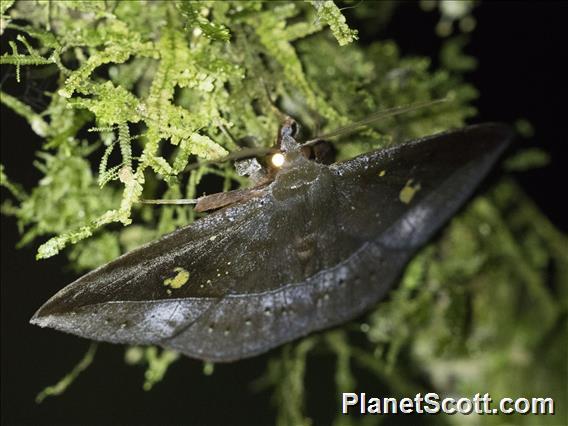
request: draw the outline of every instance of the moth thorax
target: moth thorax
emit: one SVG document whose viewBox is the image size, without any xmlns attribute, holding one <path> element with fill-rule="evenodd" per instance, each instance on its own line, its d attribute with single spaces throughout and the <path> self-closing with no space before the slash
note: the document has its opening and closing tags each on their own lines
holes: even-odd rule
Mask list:
<svg viewBox="0 0 568 426">
<path fill-rule="evenodd" d="M 300 148 L 300 144 L 292 137 L 288 135 L 282 135 L 280 143 L 280 147 L 281 151 L 286 152 L 290 152 L 298 150 Z"/>
<path fill-rule="evenodd" d="M 251 158 L 235 161 L 234 166 L 235 164 L 235 169 L 238 175 L 243 176 L 251 176 L 260 173 L 262 170 L 262 166 L 256 158 Z"/>
</svg>

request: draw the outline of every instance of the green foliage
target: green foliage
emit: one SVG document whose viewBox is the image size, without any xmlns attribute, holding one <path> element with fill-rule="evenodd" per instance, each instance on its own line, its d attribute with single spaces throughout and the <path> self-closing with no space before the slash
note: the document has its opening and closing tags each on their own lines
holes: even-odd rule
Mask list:
<svg viewBox="0 0 568 426">
<path fill-rule="evenodd" d="M 93 361 L 96 353 L 97 347 L 97 343 L 91 343 L 86 353 L 76 366 L 73 368 L 71 372 L 66 375 L 58 382 L 54 386 L 49 386 L 42 390 L 36 397 L 36 402 L 41 403 L 47 397 L 60 395 L 73 383 L 80 373 L 87 369 Z"/>
<path fill-rule="evenodd" d="M 306 418 L 304 413 L 305 397 L 305 389 L 304 382 L 307 357 L 318 341 L 318 337 L 309 337 L 304 339 L 296 345 L 286 345 L 282 351 L 281 357 L 273 359 L 269 363 L 265 377 L 260 379 L 256 384 L 257 389 L 261 389 L 269 384 L 275 386 L 274 401 L 279 409 L 279 415 L 276 424 L 284 426 L 287 425 L 297 425 L 306 426 L 311 424 L 310 420 Z"/>
<path fill-rule="evenodd" d="M 329 0 L 315 0 L 311 2 L 317 11 L 318 18 L 324 21 L 328 24 L 333 34 L 340 46 L 344 46 L 357 40 L 357 30 L 350 29 L 346 23 L 346 19 L 334 2 Z"/>
<path fill-rule="evenodd" d="M 17 45 L 14 41 L 10 41 L 9 44 L 12 50 L 12 54 L 5 53 L 4 55 L 0 56 L 0 65 L 16 65 L 16 78 L 19 83 L 20 81 L 20 67 L 30 65 L 43 65 L 52 64 L 53 60 L 49 58 L 45 58 L 41 56 L 29 45 L 24 37 L 19 37 L 18 40 L 24 44 L 30 54 L 27 55 L 19 53 Z"/>
<path fill-rule="evenodd" d="M 15 66 L 18 81 L 21 66 L 39 66 L 55 71 L 58 77 L 46 108 L 38 112 L 23 100 L 2 92 L 1 102 L 23 117 L 44 141 L 34 164 L 43 178 L 27 192 L 6 177 L 10 172 L 0 167 L 0 182 L 15 198 L 2 204 L 2 212 L 16 217 L 24 245 L 50 237 L 38 250 L 38 259 L 52 256 L 64 249 L 74 269 L 87 271 L 196 218 L 193 210 L 178 206 L 152 207 L 138 203 L 143 198 L 195 198 L 201 180 L 209 174 L 223 177 L 223 190 L 248 183 L 228 165 L 201 165 L 187 173 L 188 164 L 218 158 L 235 151 L 246 142 L 257 147 L 271 146 L 284 113 L 296 117 L 309 133 L 325 133 L 384 109 L 447 97 L 449 101 L 377 122 L 337 143 L 340 158 L 462 125 L 476 113 L 470 102 L 478 96 L 474 86 L 464 83 L 463 74 L 476 66 L 475 59 L 463 53 L 468 39 L 460 35 L 445 39 L 439 69 L 432 69 L 431 58 L 403 56 L 394 41 L 379 41 L 366 46 L 356 45 L 357 31 L 348 27 L 340 9 L 331 1 L 295 2 L 152 2 L 107 0 L 54 2 L 34 1 L 1 2 L 2 27 L 13 51 L 0 57 L 0 63 Z M 566 315 L 568 292 L 568 243 L 512 181 L 505 180 L 473 201 L 430 246 L 423 249 L 408 267 L 396 291 L 361 321 L 287 345 L 280 356 L 272 358 L 261 384 L 273 386 L 279 424 L 307 424 L 305 397 L 311 388 L 305 382 L 307 360 L 322 352 L 336 356 L 336 392 L 356 389 L 359 368 L 387 387 L 385 394 L 402 396 L 423 390 L 424 383 L 440 393 L 466 394 L 487 390 L 494 396 L 542 393 L 566 402 Z M 161 380 L 177 354 L 152 348 L 130 348 L 125 356 L 128 363 L 147 365 L 145 390 Z M 471 2 L 423 2 L 426 7 L 438 7 L 442 14 L 438 31 L 448 37 L 454 22 L 471 31 Z M 353 14 L 384 26 L 397 3 L 355 4 Z M 532 151 L 510 159 L 507 166 L 516 170 L 544 164 L 545 153 Z M 67 380 L 41 395 L 59 393 L 71 380 Z M 496 415 L 483 420 L 500 425 L 504 420 Z M 336 422 L 343 425 L 352 420 L 342 417 Z M 531 419 L 515 417 L 515 422 L 526 423 Z M 463 417 L 446 419 L 459 425 Z M 107 226 L 118 222 L 128 227 Z M 210 375 L 212 364 L 203 368 Z"/>
<path fill-rule="evenodd" d="M 135 346 L 127 349 L 125 356 L 125 363 L 132 365 L 146 365 L 145 378 L 143 389 L 147 391 L 151 390 L 155 384 L 161 381 L 164 377 L 170 365 L 176 361 L 179 357 L 179 353 L 165 349 L 160 352 L 156 347 L 148 347 L 144 348 Z"/>
<path fill-rule="evenodd" d="M 223 25 L 209 21 L 206 17 L 210 12 L 210 7 L 214 6 L 213 1 L 203 5 L 204 7 L 198 11 L 190 1 L 182 1 L 177 4 L 177 6 L 186 22 L 184 24 L 186 30 L 192 30 L 194 34 L 198 35 L 202 34 L 207 37 L 213 40 L 229 41 L 230 37 L 229 29 Z"/>
<path fill-rule="evenodd" d="M 49 126 L 43 119 L 40 114 L 38 114 L 29 106 L 16 98 L 5 93 L 1 94 L 0 101 L 8 107 L 15 111 L 20 116 L 24 117 L 32 129 L 37 135 L 43 137 L 47 135 Z"/>
<path fill-rule="evenodd" d="M 0 4 L 0 15 L 4 15 L 5 12 L 13 5 L 14 1 L 15 0 L 2 0 L 2 2 Z"/>
<path fill-rule="evenodd" d="M 538 148 L 530 148 L 522 151 L 507 159 L 504 165 L 507 170 L 512 171 L 523 171 L 546 166 L 550 161 L 550 157 L 548 153 Z"/>
</svg>

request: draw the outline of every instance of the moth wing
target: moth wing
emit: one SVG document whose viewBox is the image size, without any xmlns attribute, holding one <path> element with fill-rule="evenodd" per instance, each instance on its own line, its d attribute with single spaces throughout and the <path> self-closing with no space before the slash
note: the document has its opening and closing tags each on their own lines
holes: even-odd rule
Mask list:
<svg viewBox="0 0 568 426">
<path fill-rule="evenodd" d="M 509 129 L 498 125 L 481 125 L 442 134 L 365 155 L 330 167 L 306 161 L 279 175 L 263 196 L 215 213 L 142 248 L 134 251 L 84 276 L 58 293 L 37 312 L 31 322 L 98 340 L 127 343 L 157 344 L 176 349 L 189 356 L 214 361 L 229 361 L 255 355 L 299 336 L 349 320 L 374 304 L 390 287 L 413 251 L 426 241 L 459 207 L 486 173 L 511 137 Z"/>
<path fill-rule="evenodd" d="M 57 329 L 91 339 L 119 343 L 142 344 L 159 344 L 199 318 L 203 313 L 214 306 L 235 284 L 235 269 L 246 273 L 246 251 L 243 240 L 254 223 L 262 222 L 263 211 L 255 203 L 264 204 L 263 197 L 216 212 L 187 226 L 125 254 L 81 277 L 58 292 L 37 311 L 31 320 L 33 324 Z"/>
</svg>

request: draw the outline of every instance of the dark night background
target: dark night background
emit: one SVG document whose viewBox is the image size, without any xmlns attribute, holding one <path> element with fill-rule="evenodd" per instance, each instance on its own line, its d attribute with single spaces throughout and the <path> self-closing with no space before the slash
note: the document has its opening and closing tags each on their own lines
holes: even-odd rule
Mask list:
<svg viewBox="0 0 568 426">
<path fill-rule="evenodd" d="M 2 424 L 223 424 L 273 424 L 274 414 L 270 392 L 252 392 L 251 385 L 263 372 L 269 357 L 265 355 L 233 365 L 216 365 L 213 376 L 203 376 L 201 362 L 184 359 L 172 365 L 164 380 L 149 393 L 142 390 L 143 368 L 125 366 L 123 359 L 124 347 L 106 344 L 100 345 L 95 361 L 62 396 L 47 399 L 40 406 L 34 403 L 34 396 L 47 385 L 53 384 L 69 371 L 83 355 L 88 346 L 87 341 L 58 332 L 29 325 L 28 321 L 36 309 L 59 289 L 77 277 L 66 269 L 64 255 L 40 262 L 34 260 L 36 245 L 17 250 L 13 247 L 19 239 L 14 219 L 2 217 L 1 254 L 1 392 Z M 564 201 L 566 190 L 566 100 L 560 92 L 566 85 L 566 54 L 568 3 L 504 3 L 486 2 L 474 10 L 477 26 L 467 51 L 479 59 L 479 68 L 467 77 L 481 92 L 477 102 L 480 112 L 475 122 L 500 121 L 511 123 L 520 118 L 526 118 L 533 124 L 536 134 L 529 140 L 519 139 L 517 146 L 537 146 L 545 148 L 551 155 L 551 165 L 546 168 L 524 173 L 517 177 L 524 188 L 556 226 L 566 232 L 568 212 Z M 3 107 L 1 118 L 1 159 L 9 176 L 29 189 L 38 180 L 39 172 L 29 166 L 41 142 L 25 121 Z M 393 38 L 405 53 L 436 57 L 441 42 L 433 32 L 438 18 L 437 12 L 424 13 L 414 3 L 405 3 L 398 8 L 386 30 L 376 35 L 378 39 Z M 322 358 L 309 364 L 307 381 L 308 413 L 317 424 L 328 424 L 340 408 L 333 386 L 334 359 Z M 418 423 L 418 419 L 399 416 L 387 424 Z M 373 388 L 361 382 L 361 391 L 373 392 Z M 2 190 L 3 200 L 8 195 Z"/>
</svg>

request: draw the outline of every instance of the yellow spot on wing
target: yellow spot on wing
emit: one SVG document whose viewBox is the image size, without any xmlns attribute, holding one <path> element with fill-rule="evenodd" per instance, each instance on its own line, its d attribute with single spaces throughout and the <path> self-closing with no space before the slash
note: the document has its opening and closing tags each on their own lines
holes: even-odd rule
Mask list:
<svg viewBox="0 0 568 426">
<path fill-rule="evenodd" d="M 382 177 L 386 175 L 386 170 L 381 170 L 378 174 L 379 177 Z"/>
<path fill-rule="evenodd" d="M 418 183 L 414 185 L 413 183 L 413 179 L 410 179 L 402 189 L 399 194 L 399 197 L 400 201 L 406 204 L 409 204 L 417 192 L 421 189 L 421 185 Z"/>
<path fill-rule="evenodd" d="M 174 277 L 165 279 L 163 282 L 164 285 L 172 288 L 173 289 L 179 289 L 188 282 L 190 275 L 188 271 L 180 267 L 175 267 L 173 271 L 177 273 Z"/>
</svg>

